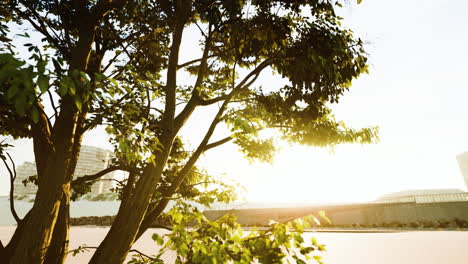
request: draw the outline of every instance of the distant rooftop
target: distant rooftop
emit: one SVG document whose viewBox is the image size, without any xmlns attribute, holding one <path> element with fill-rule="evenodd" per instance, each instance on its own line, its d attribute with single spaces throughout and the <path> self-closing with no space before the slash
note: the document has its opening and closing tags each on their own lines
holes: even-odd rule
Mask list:
<svg viewBox="0 0 468 264">
<path fill-rule="evenodd" d="M 462 190 L 458 189 L 421 189 L 419 190 L 409 190 L 392 193 L 387 194 L 380 197 L 376 200 L 383 200 L 394 199 L 398 198 L 414 196 L 427 195 L 432 195 L 449 194 L 462 193 L 466 193 Z"/>
</svg>

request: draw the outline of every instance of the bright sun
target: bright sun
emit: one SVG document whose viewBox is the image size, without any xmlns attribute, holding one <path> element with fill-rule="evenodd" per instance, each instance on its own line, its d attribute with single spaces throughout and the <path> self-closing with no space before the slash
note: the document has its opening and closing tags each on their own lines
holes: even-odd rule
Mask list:
<svg viewBox="0 0 468 264">
<path fill-rule="evenodd" d="M 315 148 L 295 145 L 291 146 L 284 144 L 272 164 L 255 162 L 251 163 L 242 159 L 242 154 L 238 153 L 235 149 L 215 151 L 207 155 L 206 159 L 209 171 L 224 173 L 237 181 L 247 189 L 245 196 L 248 201 L 257 202 L 290 203 L 297 202 L 326 203 L 335 203 L 368 201 L 374 199 L 376 195 L 372 191 L 362 192 L 354 187 L 358 184 L 357 179 L 362 182 L 359 187 L 366 189 L 366 184 L 371 187 L 373 179 L 362 179 L 363 174 L 356 170 L 356 163 L 365 162 L 363 147 L 346 145 L 337 147 L 333 152 L 329 149 Z"/>
</svg>

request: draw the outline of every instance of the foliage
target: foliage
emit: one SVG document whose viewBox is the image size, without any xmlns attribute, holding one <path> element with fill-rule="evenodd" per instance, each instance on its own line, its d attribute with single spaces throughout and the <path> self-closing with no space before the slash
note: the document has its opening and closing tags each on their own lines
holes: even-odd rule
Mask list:
<svg viewBox="0 0 468 264">
<path fill-rule="evenodd" d="M 12 147 L 14 147 L 10 144 L 6 142 L 8 141 L 5 139 L 0 141 L 0 159 L 6 159 L 6 154 L 8 149 Z"/>
<path fill-rule="evenodd" d="M 96 127 L 105 128 L 115 149 L 115 157 L 108 171 L 121 170 L 128 172 L 128 177 L 115 189 L 122 201 L 115 223 L 126 226 L 128 232 L 122 233 L 119 227 L 112 229 L 96 252 L 92 263 L 117 262 L 126 254 L 134 237 L 138 236 L 160 216 L 170 201 L 181 199 L 207 205 L 217 201 L 228 202 L 235 198 L 235 188 L 207 174 L 197 163 L 200 157 L 211 149 L 230 142 L 237 145 L 246 158 L 272 162 L 279 140 L 322 147 L 345 143 L 371 143 L 377 139 L 377 128 L 354 129 L 335 119 L 330 109 L 350 88 L 353 80 L 368 71 L 363 41 L 355 37 L 350 29 L 343 26 L 335 9 L 341 6 L 341 1 L 317 0 L 310 1 L 266 0 L 245 1 L 191 0 L 98 0 L 94 1 L 10 0 L 0 4 L 0 134 L 21 138 L 32 138 L 36 156 L 38 192 L 31 214 L 20 227 L 27 231 L 17 233 L 20 246 L 12 245 L 16 262 L 39 263 L 44 261 L 45 248 L 56 248 L 62 245 L 51 246 L 50 230 L 67 230 L 52 226 L 67 223 L 56 218 L 68 216 L 59 205 L 86 193 L 91 182 L 105 174 L 101 172 L 72 181 L 83 135 Z M 179 133 L 197 110 L 204 106 L 216 110 L 207 127 L 199 129 L 205 132 L 197 145 L 186 144 L 191 140 Z M 256 82 L 262 73 L 271 70 L 287 84 L 265 87 Z M 21 41 L 12 41 L 14 29 L 27 25 L 33 34 L 41 36 L 39 41 L 26 33 L 20 36 Z M 196 59 L 179 63 L 179 56 L 187 46 Z M 183 38 L 186 29 L 197 30 L 196 39 Z M 32 241 L 23 235 L 34 231 L 42 241 Z M 118 246 L 122 249 L 118 253 L 111 250 Z M 19 248 L 29 248 L 26 253 Z M 200 52 L 193 51 L 198 45 Z"/>
<path fill-rule="evenodd" d="M 174 225 L 172 230 L 169 234 L 161 236 L 155 233 L 152 238 L 161 247 L 157 255 L 150 258 L 139 255 L 135 255 L 130 263 L 163 263 L 160 256 L 171 251 L 176 253 L 176 263 L 305 263 L 312 259 L 322 264 L 320 256 L 312 254 L 318 251 L 325 251 L 325 246 L 320 244 L 314 239 L 309 242 L 305 242 L 302 235 L 305 227 L 309 227 L 310 216 L 287 223 L 280 223 L 272 222 L 266 230 L 253 230 L 245 233 L 232 215 L 226 215 L 214 221 L 209 221 L 195 208 L 182 203 L 170 209 L 169 214 Z"/>
</svg>

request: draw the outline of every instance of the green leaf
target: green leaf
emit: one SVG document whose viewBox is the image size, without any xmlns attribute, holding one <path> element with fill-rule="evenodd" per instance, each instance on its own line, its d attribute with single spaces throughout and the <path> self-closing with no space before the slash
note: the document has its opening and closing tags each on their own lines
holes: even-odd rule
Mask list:
<svg viewBox="0 0 468 264">
<path fill-rule="evenodd" d="M 156 233 L 155 232 L 152 236 L 152 238 L 159 246 L 163 245 L 164 241 L 164 240 L 161 236 Z"/>
<path fill-rule="evenodd" d="M 89 82 L 90 80 L 88 75 L 84 72 L 80 72 L 80 76 L 82 79 L 83 80 Z"/>
<path fill-rule="evenodd" d="M 38 123 L 39 119 L 39 113 L 37 107 L 32 107 L 31 109 L 30 116 L 32 120 L 35 124 Z"/>
<path fill-rule="evenodd" d="M 41 74 L 38 78 L 37 80 L 37 84 L 39 88 L 42 93 L 46 92 L 49 88 L 49 77 Z"/>
<path fill-rule="evenodd" d="M 15 109 L 17 113 L 21 116 L 24 116 L 26 112 L 26 99 L 24 95 L 24 94 L 19 93 L 19 95 L 14 102 Z"/>
<path fill-rule="evenodd" d="M 112 78 L 108 78 L 108 79 L 114 86 L 118 86 L 118 82 L 114 79 Z"/>
<path fill-rule="evenodd" d="M 300 259 L 296 259 L 296 263 L 299 264 L 306 264 L 306 262 Z"/>
<path fill-rule="evenodd" d="M 58 60 L 54 59 L 52 59 L 53 64 L 56 72 L 62 72 L 62 69 L 61 64 Z"/>
<path fill-rule="evenodd" d="M 39 73 L 44 73 L 45 71 L 46 65 L 46 61 L 42 60 L 40 60 L 38 61 L 36 66 Z"/>
<path fill-rule="evenodd" d="M 7 92 L 7 98 L 10 99 L 12 98 L 17 94 L 18 90 L 18 86 L 14 84 L 12 85 L 11 85 Z"/>
<path fill-rule="evenodd" d="M 72 80 L 69 84 L 68 89 L 68 93 L 73 96 L 76 94 L 76 87 L 74 82 Z"/>
<path fill-rule="evenodd" d="M 319 211 L 318 213 L 320 217 L 321 217 L 326 220 L 329 224 L 332 224 L 331 220 L 327 217 L 324 211 Z"/>
<path fill-rule="evenodd" d="M 357 0 L 357 4 L 361 4 L 362 0 Z"/>
<path fill-rule="evenodd" d="M 81 113 L 82 109 L 82 102 L 80 97 L 76 96 L 75 98 L 74 96 L 75 104 L 77 108 Z"/>
<path fill-rule="evenodd" d="M 68 91 L 69 85 L 71 80 L 70 79 L 68 76 L 64 76 L 60 81 L 58 87 L 58 93 L 62 96 L 66 95 Z"/>
<path fill-rule="evenodd" d="M 322 257 L 320 256 L 316 256 L 318 255 L 312 257 L 319 263 L 321 264 L 324 262 L 321 261 Z"/>
</svg>

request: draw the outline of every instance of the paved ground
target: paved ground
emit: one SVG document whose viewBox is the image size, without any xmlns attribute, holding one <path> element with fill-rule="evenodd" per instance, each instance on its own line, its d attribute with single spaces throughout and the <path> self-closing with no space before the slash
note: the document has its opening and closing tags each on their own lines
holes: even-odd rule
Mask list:
<svg viewBox="0 0 468 264">
<path fill-rule="evenodd" d="M 327 251 L 322 256 L 325 264 L 442 264 L 468 264 L 468 232 L 456 231 L 419 231 L 417 232 L 383 233 L 317 233 L 309 232 L 305 234 L 307 242 L 313 236 L 317 238 L 319 243 L 327 245 Z M 88 246 L 97 246 L 107 232 L 109 228 L 93 227 L 71 227 L 71 249 L 84 244 Z M 150 254 L 156 252 L 156 245 L 151 239 L 151 234 L 155 232 L 162 233 L 160 229 L 150 229 L 134 246 L 145 253 Z M 74 257 L 69 257 L 67 263 L 74 264 L 87 263 L 93 252 L 87 252 Z M 5 244 L 10 239 L 15 227 L 9 226 L 0 226 L 0 239 Z M 170 263 L 174 256 L 168 255 L 165 263 Z"/>
</svg>

